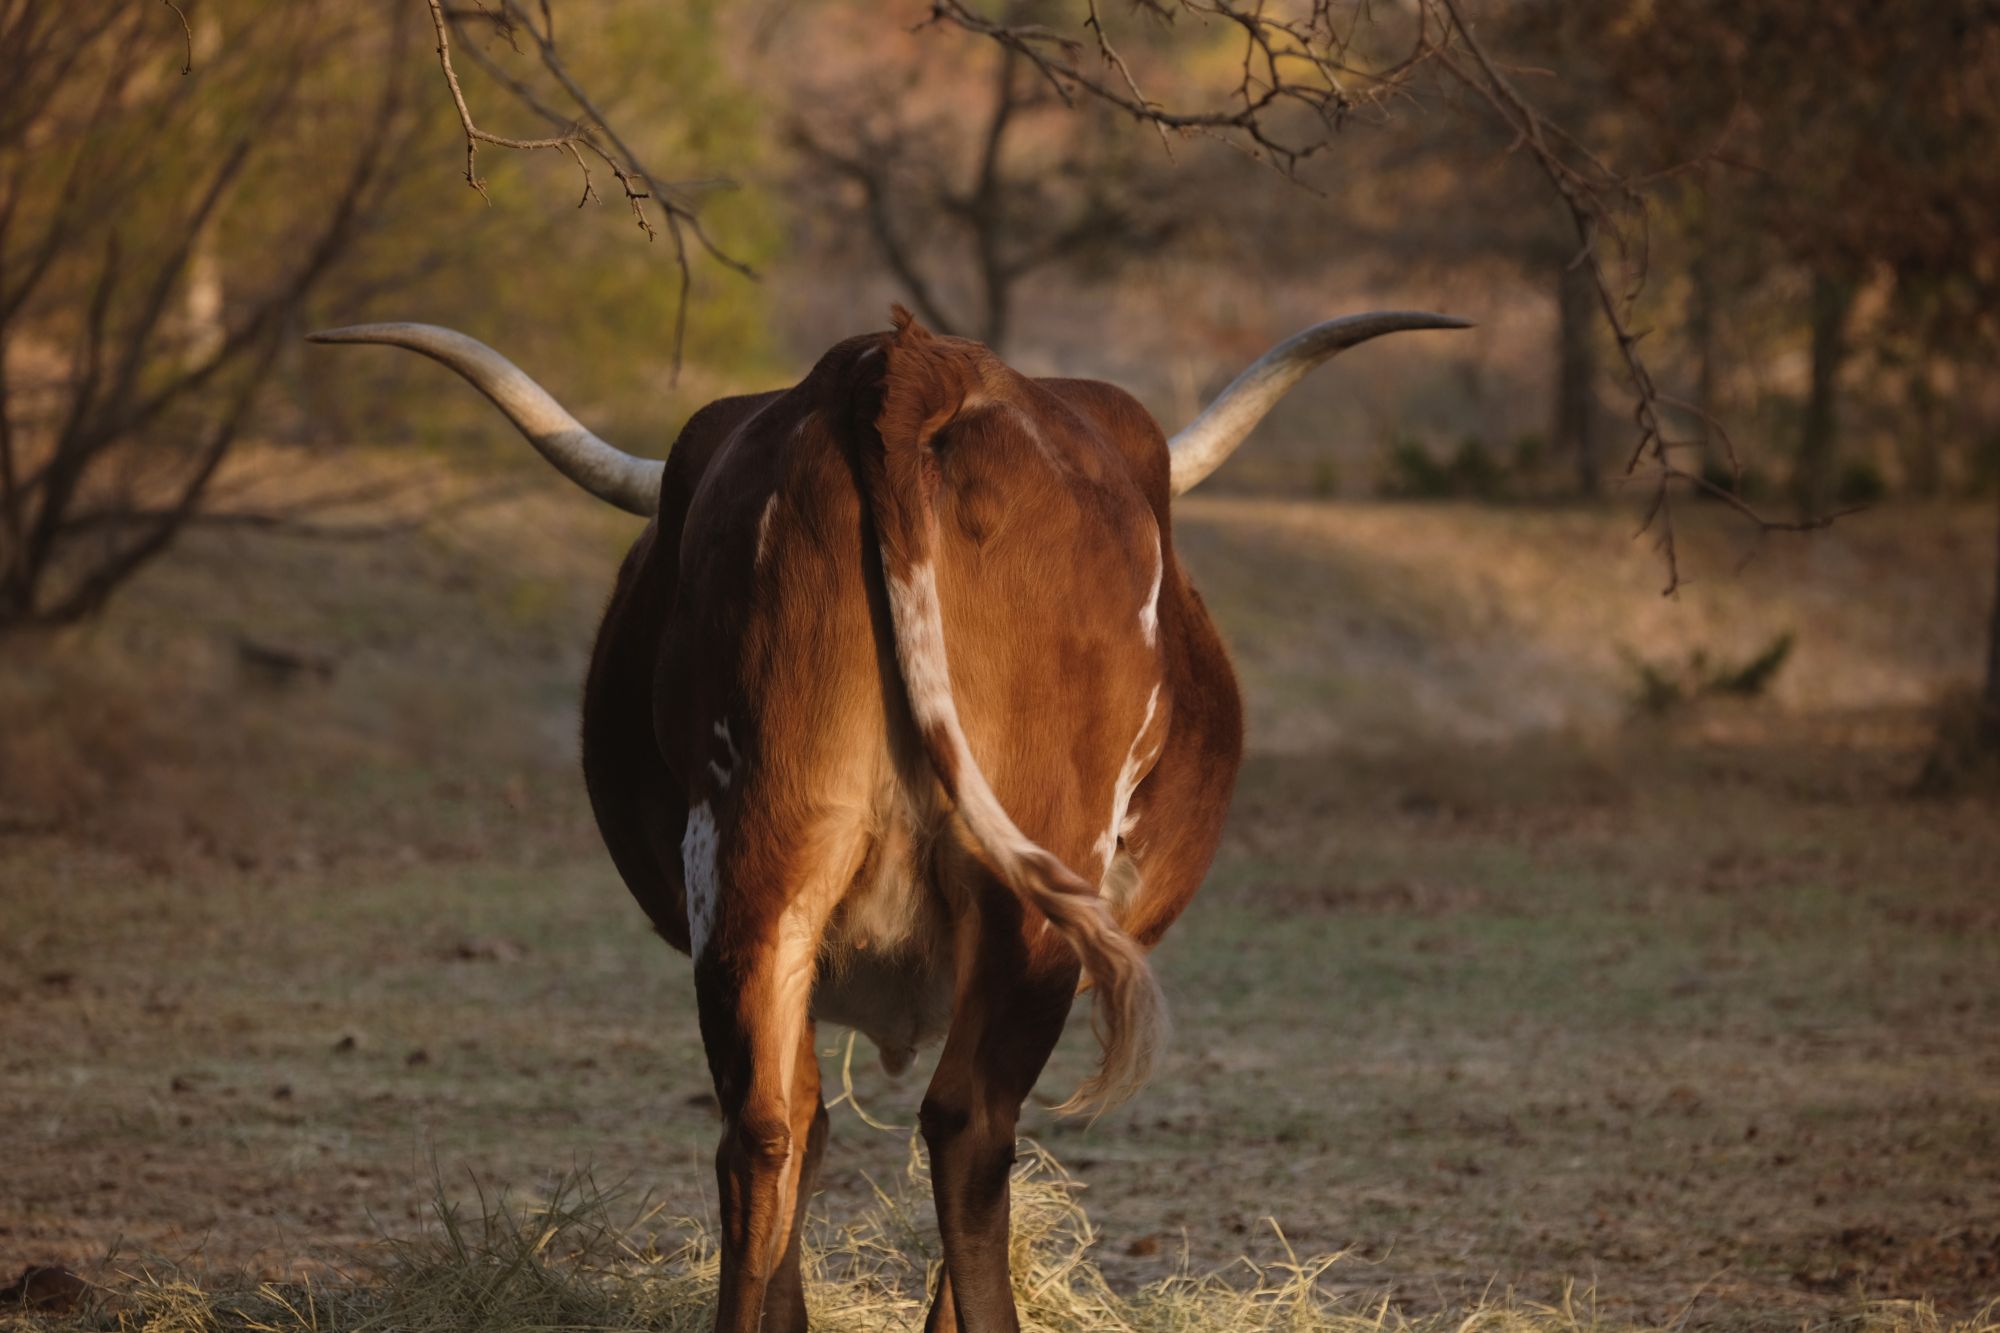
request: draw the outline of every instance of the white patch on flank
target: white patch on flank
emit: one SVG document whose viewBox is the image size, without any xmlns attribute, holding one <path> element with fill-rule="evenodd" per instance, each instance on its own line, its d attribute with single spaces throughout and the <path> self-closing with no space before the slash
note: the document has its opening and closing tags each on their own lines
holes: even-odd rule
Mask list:
<svg viewBox="0 0 2000 1333">
<path fill-rule="evenodd" d="M 718 873 L 719 829 L 708 804 L 703 802 L 689 811 L 682 847 L 685 900 L 691 956 L 700 959 L 714 925 L 719 892 Z"/>
<path fill-rule="evenodd" d="M 1164 559 L 1157 528 L 1155 534 L 1155 573 L 1149 593 L 1139 612 L 1139 622 L 1143 638 L 1149 647 L 1156 646 L 1158 634 L 1158 601 L 1162 587 L 1164 571 Z"/>
<path fill-rule="evenodd" d="M 994 857 L 1002 874 L 1015 882 L 1024 874 L 1023 860 L 1046 853 L 1022 832 L 1005 811 L 970 752 L 952 696 L 934 568 L 928 561 L 913 567 L 906 576 L 888 575 L 887 582 L 901 668 L 914 718 L 923 731 L 941 730 L 952 757 L 957 783 L 957 808 L 976 839 Z M 882 553 L 885 570 L 892 566 L 886 552 Z"/>
<path fill-rule="evenodd" d="M 754 561 L 754 567 L 761 567 L 765 559 L 771 525 L 779 494 L 775 490 L 767 500 L 761 512 L 758 524 Z"/>
<path fill-rule="evenodd" d="M 727 719 L 713 724 L 713 734 L 723 744 L 727 759 L 726 765 L 713 759 L 708 761 L 708 769 L 719 786 L 725 790 L 729 788 L 740 757 L 732 741 Z"/>
<path fill-rule="evenodd" d="M 1160 687 L 1156 682 L 1149 694 L 1142 722 L 1131 744 L 1116 783 L 1110 823 L 1095 845 L 1101 880 L 1110 871 L 1117 848 L 1118 839 L 1136 825 L 1136 816 L 1129 814 L 1130 801 L 1151 760 L 1157 757 L 1157 750 L 1142 759 L 1142 752 L 1156 712 Z"/>
</svg>

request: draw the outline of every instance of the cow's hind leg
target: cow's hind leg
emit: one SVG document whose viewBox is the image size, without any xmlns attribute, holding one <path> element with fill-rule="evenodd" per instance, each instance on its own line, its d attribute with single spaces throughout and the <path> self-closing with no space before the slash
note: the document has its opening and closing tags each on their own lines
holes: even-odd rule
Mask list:
<svg viewBox="0 0 2000 1333">
<path fill-rule="evenodd" d="M 805 1214 L 813 1194 L 827 1138 L 829 1118 L 822 1096 L 813 1025 L 808 1021 L 800 1048 L 792 1096 L 792 1142 L 805 1144 L 797 1180 L 789 1183 L 794 1200 L 785 1250 L 780 1257 L 765 1294 L 764 1333 L 805 1333 L 807 1326 L 801 1265 L 801 1240 Z"/>
<path fill-rule="evenodd" d="M 927 1333 L 1012 1333 L 1020 1327 L 1012 1295 L 1008 1254 L 1010 1174 L 1015 1158 L 1017 1117 L 1063 1029 L 1081 970 L 1065 946 L 1059 952 L 1030 947 L 1018 903 L 1007 889 L 987 878 L 981 886 L 976 941 L 968 943 L 952 1024 L 919 1116 L 928 1149 L 945 1266 L 926 1326 Z"/>
<path fill-rule="evenodd" d="M 822 1114 L 809 1005 L 820 938 L 837 888 L 852 874 L 855 856 L 809 857 L 823 872 L 801 880 L 732 853 L 732 846 L 776 848 L 788 843 L 754 836 L 735 840 L 723 838 L 715 927 L 695 967 L 701 1032 L 725 1125 L 716 1159 L 722 1238 L 721 1275 L 716 1322 L 718 1333 L 742 1333 L 803 1327 L 803 1302 L 797 1279 L 796 1217 Z M 825 844 L 801 839 L 788 846 L 823 851 Z M 690 866 L 691 894 L 701 868 Z"/>
<path fill-rule="evenodd" d="M 736 976 L 722 963 L 697 965 L 697 983 L 702 1032 L 725 1126 L 716 1157 L 722 1246 L 716 1325 L 717 1333 L 754 1333 L 761 1328 L 767 1293 L 786 1284 L 778 1277 L 789 1250 L 799 1187 L 810 1145 L 810 1113 L 802 1126 L 796 1113 L 797 1104 L 818 1105 L 817 1076 L 809 1090 L 801 1087 L 800 1048 L 810 1054 L 811 1028 L 804 995 L 790 995 L 776 957 L 766 957 Z M 812 957 L 803 960 L 809 976 Z"/>
</svg>

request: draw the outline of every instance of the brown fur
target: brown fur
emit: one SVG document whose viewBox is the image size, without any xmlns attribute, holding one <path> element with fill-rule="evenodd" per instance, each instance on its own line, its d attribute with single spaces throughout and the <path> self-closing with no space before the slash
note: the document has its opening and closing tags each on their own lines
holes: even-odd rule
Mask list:
<svg viewBox="0 0 2000 1333">
<path fill-rule="evenodd" d="M 1141 1080 L 1160 1033 L 1158 990 L 1143 956 L 1190 900 L 1213 855 L 1241 751 L 1241 703 L 1220 641 L 1172 553 L 1166 444 L 1155 422 L 1125 393 L 1091 381 L 1023 379 L 978 344 L 931 335 L 898 310 L 896 332 L 841 342 L 793 390 L 713 403 L 689 421 L 667 462 L 659 512 L 627 557 L 601 631 L 584 700 L 584 760 L 594 810 L 618 868 L 665 938 L 686 952 L 702 936 L 695 974 L 702 1029 L 727 1126 L 717 1165 L 726 1221 L 720 1329 L 801 1328 L 795 1224 L 824 1132 L 810 1042 L 814 1014 L 865 1026 L 893 1064 L 937 1034 L 945 1045 L 923 1105 L 947 1260 L 931 1328 L 1013 1328 L 1006 1278 L 1005 1187 L 1015 1118 L 1061 1028 L 1080 978 L 1093 984 L 1105 1063 L 1079 1100 L 1122 1096 Z M 1114 859 L 1133 887 L 1113 902 L 1098 889 Z M 1110 827 L 1124 778 L 1131 788 L 1122 827 Z M 1157 616 L 1141 617 L 1158 568 Z"/>
<path fill-rule="evenodd" d="M 897 334 L 889 344 L 881 410 L 876 421 L 881 453 L 862 447 L 864 460 L 882 459 L 879 474 L 870 478 L 870 497 L 886 578 L 932 563 L 938 540 L 936 499 L 941 467 L 931 442 L 975 398 L 1007 393 L 1006 372 L 984 348 L 934 338 L 899 305 L 894 312 Z M 1098 1072 L 1064 1105 L 1066 1110 L 1100 1109 L 1137 1091 L 1163 1038 L 1164 1001 L 1141 948 L 1115 921 L 1096 888 L 1040 845 L 1006 846 L 1015 828 L 986 829 L 966 820 L 986 862 L 1031 910 L 1043 916 L 1074 950 L 1096 995 L 1094 1025 L 1104 1054 Z M 958 771 L 973 759 L 953 746 L 940 729 L 921 726 L 919 732 L 940 782 L 953 803 L 962 803 L 960 783 L 968 778 L 986 787 L 984 775 Z M 907 664 L 915 652 L 913 629 L 891 613 L 899 660 Z"/>
</svg>

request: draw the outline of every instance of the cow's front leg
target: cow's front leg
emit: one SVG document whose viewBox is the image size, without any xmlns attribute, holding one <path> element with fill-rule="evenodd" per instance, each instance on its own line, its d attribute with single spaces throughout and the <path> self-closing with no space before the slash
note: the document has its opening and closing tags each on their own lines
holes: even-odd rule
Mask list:
<svg viewBox="0 0 2000 1333">
<path fill-rule="evenodd" d="M 1064 1027 L 1080 972 L 1073 955 L 1033 958 L 1011 899 L 987 898 L 998 910 L 985 913 L 971 974 L 961 984 L 949 1035 L 921 1107 L 920 1121 L 930 1156 L 934 1198 L 944 1253 L 944 1270 L 926 1325 L 927 1333 L 1016 1333 L 1020 1325 L 1012 1294 L 1008 1253 L 1010 1185 L 1019 1113 Z"/>
</svg>

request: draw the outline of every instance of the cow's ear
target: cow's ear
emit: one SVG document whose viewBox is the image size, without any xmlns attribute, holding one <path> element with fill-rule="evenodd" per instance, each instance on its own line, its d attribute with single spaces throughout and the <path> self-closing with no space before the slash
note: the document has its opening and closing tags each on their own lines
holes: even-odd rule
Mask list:
<svg viewBox="0 0 2000 1333">
<path fill-rule="evenodd" d="M 920 323 L 912 312 L 900 303 L 892 303 L 890 311 L 897 341 L 902 341 L 905 337 L 915 340 L 930 340 L 933 336 L 930 331 Z"/>
</svg>

